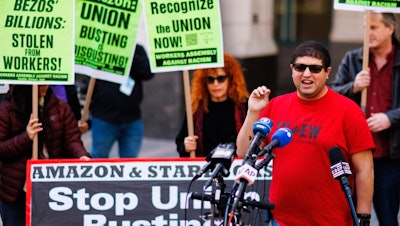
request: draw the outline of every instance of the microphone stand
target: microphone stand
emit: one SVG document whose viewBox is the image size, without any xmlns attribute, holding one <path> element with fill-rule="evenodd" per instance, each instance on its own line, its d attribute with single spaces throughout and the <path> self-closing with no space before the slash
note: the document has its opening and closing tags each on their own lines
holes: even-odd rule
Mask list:
<svg viewBox="0 0 400 226">
<path fill-rule="evenodd" d="M 234 186 L 234 188 L 231 193 L 235 195 L 234 196 L 232 207 L 232 210 L 235 211 L 236 214 L 240 207 L 241 208 L 239 204 L 243 199 L 244 193 L 247 186 L 249 182 L 247 179 L 240 179 L 238 186 Z M 252 153 L 247 160 L 246 159 L 242 165 L 243 165 L 247 164 L 254 168 L 255 164 L 255 163 L 258 157 L 258 154 L 254 153 Z M 260 149 L 257 146 L 258 150 Z"/>
<path fill-rule="evenodd" d="M 229 176 L 229 170 L 225 169 L 225 168 L 223 164 L 218 164 L 215 169 L 211 177 L 206 183 L 204 186 L 204 190 L 211 185 L 213 180 L 217 178 L 220 178 L 224 176 Z"/>
<path fill-rule="evenodd" d="M 359 224 L 356 212 L 352 198 L 350 186 L 348 183 L 348 180 L 342 180 L 343 185 L 342 188 L 345 194 L 347 199 L 350 206 L 352 216 L 353 220 L 355 226 L 359 226 Z"/>
<path fill-rule="evenodd" d="M 191 199 L 195 199 L 203 201 L 209 201 L 211 205 L 210 222 L 210 226 L 214 226 L 216 216 L 221 217 L 222 217 L 222 212 L 223 214 L 227 204 L 227 195 L 225 192 L 226 185 L 224 181 L 223 177 L 221 173 L 218 173 L 216 177 L 212 179 L 215 183 L 215 191 L 210 194 L 211 195 L 206 194 L 192 193 L 191 198 Z"/>
<path fill-rule="evenodd" d="M 271 160 L 275 157 L 275 155 L 271 153 L 267 153 L 264 159 L 259 162 L 255 167 L 256 170 L 259 170 L 265 166 L 267 166 Z"/>
<path fill-rule="evenodd" d="M 261 209 L 269 210 L 274 209 L 275 205 L 271 203 L 267 202 L 260 202 L 248 201 L 243 198 L 248 181 L 243 180 L 238 183 L 234 183 L 231 192 L 230 196 L 228 198 L 227 205 L 225 210 L 224 219 L 224 226 L 227 226 L 229 214 L 230 211 L 234 211 L 231 213 L 237 215 L 237 214 L 241 215 L 241 213 L 243 206 L 248 206 L 257 207 Z M 250 158 L 246 160 L 244 164 L 248 164 L 254 167 L 258 171 L 269 163 L 275 156 L 274 154 L 268 152 L 265 157 L 262 161 L 255 165 L 257 158 L 262 155 L 253 154 Z M 241 225 L 241 217 L 238 217 L 239 225 Z M 230 205 L 231 209 L 228 209 Z"/>
</svg>

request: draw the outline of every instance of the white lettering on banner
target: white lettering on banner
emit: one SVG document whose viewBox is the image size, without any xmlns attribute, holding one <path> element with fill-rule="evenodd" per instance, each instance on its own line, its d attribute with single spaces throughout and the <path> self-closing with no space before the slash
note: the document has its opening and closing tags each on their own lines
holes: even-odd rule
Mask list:
<svg viewBox="0 0 400 226">
<path fill-rule="evenodd" d="M 76 203 L 76 209 L 83 211 L 87 211 L 92 209 L 104 211 L 109 210 L 115 207 L 115 212 L 116 216 L 123 216 L 125 210 L 134 210 L 138 205 L 138 196 L 132 192 L 124 193 L 115 193 L 115 197 L 108 193 L 97 193 L 92 195 L 87 192 L 85 188 L 77 190 L 75 193 L 68 187 L 54 187 L 49 192 L 49 199 L 50 197 L 49 207 L 55 211 L 66 211 L 75 208 L 74 199 Z M 168 198 L 161 198 L 162 188 L 159 186 L 153 186 L 151 190 L 152 192 L 151 198 L 153 206 L 160 210 L 170 210 L 178 207 L 178 203 L 180 209 L 189 208 L 185 207 L 188 194 L 184 192 L 179 193 L 178 186 L 169 186 Z M 200 200 L 193 200 L 193 209 L 198 209 L 203 208 L 207 209 L 211 207 L 209 203 L 204 203 L 202 206 Z M 246 196 L 257 197 L 256 200 L 259 200 L 259 194 L 252 192 Z M 161 201 L 166 199 L 166 202 Z"/>
<path fill-rule="evenodd" d="M 173 213 L 169 215 L 169 219 L 165 219 L 163 215 L 156 216 L 153 220 L 149 221 L 145 220 L 135 220 L 137 221 L 122 220 L 120 224 L 116 221 L 107 221 L 107 217 L 103 215 L 99 214 L 88 214 L 84 215 L 83 222 L 83 226 L 106 226 L 104 225 L 113 226 L 121 225 L 124 226 L 166 226 L 164 225 L 173 226 L 210 226 L 211 224 L 210 220 L 205 221 L 203 225 L 199 220 L 178 220 L 178 214 Z"/>
<path fill-rule="evenodd" d="M 152 189 L 152 203 L 155 208 L 162 210 L 171 210 L 177 208 L 179 203 L 179 208 L 182 209 L 188 209 L 187 203 L 186 200 L 188 196 L 187 192 L 183 192 L 179 193 L 179 187 L 177 186 L 169 186 L 169 192 L 168 196 L 169 198 L 168 200 L 165 198 L 163 199 L 161 195 L 162 195 L 162 188 L 159 186 L 153 186 Z M 193 200 L 193 209 L 210 209 L 212 205 L 208 202 L 203 203 L 201 200 Z M 163 201 L 161 200 L 167 200 L 167 202 L 161 202 Z"/>
<path fill-rule="evenodd" d="M 115 207 L 115 216 L 123 216 L 126 209 L 127 210 L 131 210 L 135 209 L 138 205 L 138 198 L 136 194 L 132 193 L 115 193 L 115 197 L 108 193 L 96 193 L 91 196 L 87 193 L 85 189 L 80 189 L 75 193 L 72 192 L 72 190 L 66 187 L 56 187 L 51 189 L 49 193 L 49 198 L 54 201 L 49 202 L 49 206 L 52 210 L 57 211 L 65 211 L 70 209 L 74 207 L 74 199 L 76 199 L 76 208 L 79 210 L 86 211 L 92 209 L 99 210 L 103 211 L 111 209 Z"/>
<path fill-rule="evenodd" d="M 170 186 L 169 189 L 169 196 L 170 198 L 168 203 L 162 203 L 161 198 L 161 187 L 157 186 L 153 187 L 152 188 L 152 203 L 153 205 L 158 207 L 163 210 L 173 209 L 173 208 L 177 206 L 178 202 L 178 186 Z M 175 196 L 175 200 L 174 198 Z"/>
</svg>

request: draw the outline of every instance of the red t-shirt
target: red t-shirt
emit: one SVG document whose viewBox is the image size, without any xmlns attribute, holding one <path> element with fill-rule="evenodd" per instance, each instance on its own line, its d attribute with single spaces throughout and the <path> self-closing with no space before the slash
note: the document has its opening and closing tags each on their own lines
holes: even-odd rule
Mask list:
<svg viewBox="0 0 400 226">
<path fill-rule="evenodd" d="M 282 226 L 287 225 L 318 226 L 325 225 L 352 225 L 352 218 L 349 204 L 339 182 L 333 178 L 330 168 L 329 151 L 334 145 L 341 149 L 347 162 L 349 162 L 350 154 L 361 151 L 374 148 L 373 140 L 364 115 L 359 107 L 351 100 L 329 89 L 328 93 L 321 99 L 314 101 L 305 101 L 298 98 L 296 92 L 274 98 L 261 113 L 260 117 L 269 117 L 274 123 L 273 130 L 266 139 L 270 139 L 275 130 L 282 127 L 289 127 L 293 132 L 293 139 L 289 144 L 281 148 L 277 148 L 273 152 L 276 156 L 273 161 L 273 171 L 270 189 L 270 201 L 275 204 L 275 208 L 272 212 L 275 219 Z M 349 177 L 352 188 L 353 186 L 353 177 Z"/>
</svg>

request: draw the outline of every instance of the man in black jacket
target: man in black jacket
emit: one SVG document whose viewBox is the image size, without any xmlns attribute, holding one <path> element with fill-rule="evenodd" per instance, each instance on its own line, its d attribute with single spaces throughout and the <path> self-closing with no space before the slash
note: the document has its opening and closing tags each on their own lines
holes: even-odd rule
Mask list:
<svg viewBox="0 0 400 226">
<path fill-rule="evenodd" d="M 91 152 L 93 158 L 107 158 L 114 142 L 118 140 L 119 150 L 119 157 L 123 158 L 132 157 L 137 157 L 140 151 L 143 135 L 143 124 L 141 118 L 141 110 L 140 105 L 143 98 L 143 92 L 142 81 L 151 79 L 154 75 L 151 71 L 148 57 L 144 48 L 140 45 L 136 45 L 134 56 L 129 76 L 127 88 L 122 89 L 120 84 L 102 80 L 97 80 L 95 85 L 90 108 L 92 119 L 91 127 L 92 133 L 92 148 Z"/>
<path fill-rule="evenodd" d="M 373 13 L 371 17 L 370 29 L 369 56 L 368 70 L 362 70 L 363 53 L 361 48 L 350 51 L 345 55 L 338 69 L 335 79 L 331 85 L 332 89 L 360 103 L 362 90 L 367 88 L 367 98 L 365 112 L 368 124 L 373 136 L 376 147 L 375 151 L 373 152 L 375 177 L 373 202 L 380 226 L 394 225 L 398 225 L 397 218 L 400 202 L 400 85 L 400 45 L 395 37 L 396 19 L 393 13 Z"/>
</svg>

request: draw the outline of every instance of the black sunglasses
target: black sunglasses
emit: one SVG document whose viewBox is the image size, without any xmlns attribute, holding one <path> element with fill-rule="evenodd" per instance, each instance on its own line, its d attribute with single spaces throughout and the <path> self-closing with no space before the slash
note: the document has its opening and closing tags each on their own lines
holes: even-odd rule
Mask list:
<svg viewBox="0 0 400 226">
<path fill-rule="evenodd" d="M 222 83 L 226 81 L 225 80 L 229 77 L 226 75 L 220 75 L 216 77 L 208 76 L 207 75 L 206 80 L 208 84 L 213 84 L 216 79 L 218 81 L 218 83 Z"/>
<path fill-rule="evenodd" d="M 297 63 L 293 63 L 295 64 L 292 64 L 292 67 L 298 72 L 304 72 L 306 69 L 308 67 L 311 73 L 317 73 L 321 72 L 322 69 L 327 67 L 320 65 L 309 65 Z"/>
</svg>

